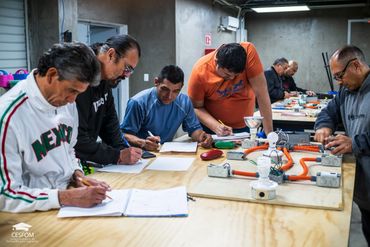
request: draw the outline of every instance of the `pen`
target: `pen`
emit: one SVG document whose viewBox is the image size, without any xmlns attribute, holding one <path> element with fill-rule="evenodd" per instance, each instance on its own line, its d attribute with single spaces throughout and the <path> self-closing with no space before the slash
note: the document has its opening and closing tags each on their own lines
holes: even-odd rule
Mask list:
<svg viewBox="0 0 370 247">
<path fill-rule="evenodd" d="M 85 185 L 89 187 L 92 186 L 88 181 L 80 177 L 77 178 Z M 106 195 L 106 197 L 112 200 L 114 200 L 108 195 Z"/>
<path fill-rule="evenodd" d="M 121 137 L 124 143 L 127 147 L 131 147 L 131 146 L 125 137 L 123 132 L 121 132 Z"/>
<path fill-rule="evenodd" d="M 224 126 L 226 125 L 220 120 L 217 121 L 222 124 Z"/>
<path fill-rule="evenodd" d="M 154 135 L 152 134 L 153 133 L 148 130 L 147 133 L 148 131 L 149 136 L 154 137 Z M 158 140 L 157 143 L 159 143 Z"/>
<path fill-rule="evenodd" d="M 154 136 L 152 132 L 148 130 L 147 133 L 148 131 L 149 136 L 154 137 Z M 158 150 L 160 150 L 161 145 L 159 141 L 157 141 L 158 146 Z"/>
</svg>

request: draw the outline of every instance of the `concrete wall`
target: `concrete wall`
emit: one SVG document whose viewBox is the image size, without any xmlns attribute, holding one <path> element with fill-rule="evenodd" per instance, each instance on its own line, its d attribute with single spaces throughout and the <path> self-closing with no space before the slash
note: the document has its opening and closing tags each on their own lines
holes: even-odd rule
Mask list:
<svg viewBox="0 0 370 247">
<path fill-rule="evenodd" d="M 132 0 L 130 6 L 128 28 L 128 33 L 135 37 L 141 45 L 142 51 L 142 56 L 134 74 L 130 78 L 130 94 L 131 96 L 144 89 L 154 85 L 154 79 L 165 65 L 176 63 L 175 38 L 175 0 L 142 1 Z M 149 81 L 144 82 L 143 78 L 145 73 L 149 74 Z"/>
<path fill-rule="evenodd" d="M 299 65 L 299 69 L 295 77 L 297 84 L 301 87 L 321 92 L 330 90 L 327 77 L 325 70 L 321 52 L 328 52 L 329 56 L 338 48 L 346 44 L 347 40 L 347 19 L 354 19 L 363 18 L 367 15 L 357 8 L 349 8 L 345 9 L 324 9 L 306 12 L 267 14 L 246 13 L 246 23 L 249 35 L 248 40 L 255 44 L 265 68 L 270 67 L 276 58 L 284 56 L 288 59 L 294 59 L 298 61 Z M 370 25 L 357 23 L 353 25 L 353 43 L 361 48 L 366 53 L 369 62 L 370 56 Z"/>
<path fill-rule="evenodd" d="M 204 53 L 205 48 L 217 48 L 222 44 L 236 41 L 236 36 L 235 32 L 218 32 L 217 29 L 220 23 L 220 17 L 230 15 L 236 17 L 237 11 L 218 5 L 212 5 L 212 1 L 206 0 L 176 0 L 176 64 L 184 70 L 185 78 L 185 85 L 182 91 L 187 92 L 187 82 L 194 64 Z M 205 34 L 211 34 L 212 40 L 212 46 L 205 46 Z"/>
<path fill-rule="evenodd" d="M 99 21 L 115 23 L 124 24 L 128 24 L 128 15 L 130 8 L 129 6 L 131 1 L 129 0 L 103 0 L 105 1 L 99 0 L 78 0 L 78 19 L 86 19 L 94 21 Z"/>
<path fill-rule="evenodd" d="M 152 86 L 154 79 L 158 74 L 163 66 L 175 63 L 175 0 L 169 0 L 146 1 L 128 0 L 112 0 L 104 1 L 104 5 L 100 0 L 78 0 L 78 19 L 93 20 L 103 22 L 108 22 L 128 25 L 128 33 L 137 39 L 140 44 L 142 51 L 142 55 L 139 63 L 135 70 L 135 72 L 130 78 L 130 94 L 131 96 L 144 89 Z M 143 82 L 144 73 L 149 74 L 149 82 Z"/>
<path fill-rule="evenodd" d="M 50 48 L 52 44 L 59 42 L 59 31 L 58 0 L 39 0 L 37 1 L 28 1 L 28 15 L 29 35 L 30 47 L 29 45 L 30 53 L 30 67 L 31 69 L 36 67 L 38 63 L 39 58 L 43 53 L 46 49 Z"/>
</svg>

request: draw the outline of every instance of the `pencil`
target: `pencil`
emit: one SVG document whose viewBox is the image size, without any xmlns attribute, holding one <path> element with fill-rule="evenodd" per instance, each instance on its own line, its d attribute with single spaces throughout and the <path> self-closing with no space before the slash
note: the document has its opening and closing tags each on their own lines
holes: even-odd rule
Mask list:
<svg viewBox="0 0 370 247">
<path fill-rule="evenodd" d="M 218 120 L 218 122 L 225 126 L 225 124 L 220 120 Z"/>
<path fill-rule="evenodd" d="M 80 177 L 77 178 L 85 185 L 89 187 L 92 186 L 88 181 Z M 106 195 L 106 197 L 112 200 L 114 200 L 108 195 Z"/>
</svg>

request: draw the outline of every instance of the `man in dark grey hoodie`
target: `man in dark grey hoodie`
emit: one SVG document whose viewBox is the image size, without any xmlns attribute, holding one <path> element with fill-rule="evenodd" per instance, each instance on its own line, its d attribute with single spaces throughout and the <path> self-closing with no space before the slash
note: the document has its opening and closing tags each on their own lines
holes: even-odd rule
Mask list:
<svg viewBox="0 0 370 247">
<path fill-rule="evenodd" d="M 365 60 L 363 52 L 358 48 L 354 46 L 346 46 L 335 51 L 330 60 L 330 66 L 334 78 L 341 87 L 338 95 L 322 110 L 317 119 L 315 125 L 315 139 L 320 142 L 325 143 L 327 148 L 334 148 L 332 152 L 334 154 L 354 153 L 356 160 L 356 170 L 354 200 L 358 205 L 361 212 L 363 232 L 368 243 L 370 246 L 370 69 Z M 339 135 L 331 137 L 339 123 L 343 123 L 347 135 Z"/>
</svg>

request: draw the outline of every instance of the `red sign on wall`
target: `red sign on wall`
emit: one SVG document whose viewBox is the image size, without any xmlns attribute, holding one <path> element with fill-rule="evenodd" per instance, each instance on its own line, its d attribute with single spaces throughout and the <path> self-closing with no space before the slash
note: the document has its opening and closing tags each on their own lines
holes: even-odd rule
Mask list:
<svg viewBox="0 0 370 247">
<path fill-rule="evenodd" d="M 205 46 L 211 46 L 212 44 L 212 37 L 210 33 L 206 33 L 208 34 L 205 34 Z"/>
</svg>

